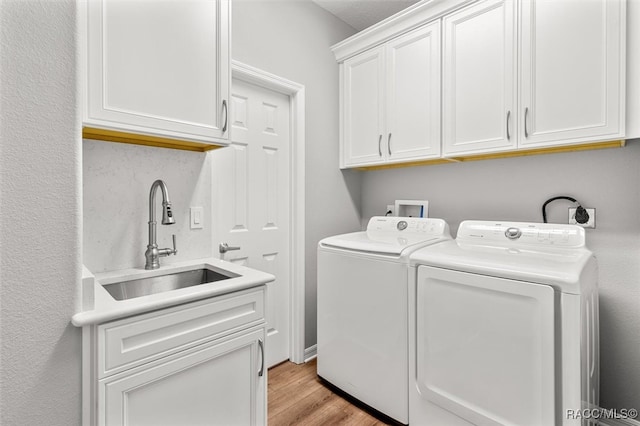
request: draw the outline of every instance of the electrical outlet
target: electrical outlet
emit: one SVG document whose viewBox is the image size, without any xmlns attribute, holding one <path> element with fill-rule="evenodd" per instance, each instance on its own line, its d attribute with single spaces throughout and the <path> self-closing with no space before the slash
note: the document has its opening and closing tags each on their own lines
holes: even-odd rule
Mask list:
<svg viewBox="0 0 640 426">
<path fill-rule="evenodd" d="M 569 213 L 568 224 L 575 224 L 581 226 L 585 228 L 596 228 L 596 208 L 585 208 L 589 217 L 588 222 L 582 224 L 577 222 L 575 217 L 577 208 L 571 207 L 569 209 Z"/>
<path fill-rule="evenodd" d="M 393 216 L 397 215 L 395 213 L 395 205 L 393 204 L 389 205 L 387 205 L 387 208 L 385 212 L 385 215 Z M 390 212 L 392 213 L 387 213 Z"/>
</svg>

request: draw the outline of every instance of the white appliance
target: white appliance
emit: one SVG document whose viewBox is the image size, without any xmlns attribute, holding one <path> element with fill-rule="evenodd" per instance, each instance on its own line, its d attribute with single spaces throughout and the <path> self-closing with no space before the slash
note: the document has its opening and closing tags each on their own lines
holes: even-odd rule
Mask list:
<svg viewBox="0 0 640 426">
<path fill-rule="evenodd" d="M 575 225 L 466 221 L 460 225 L 456 239 L 416 251 L 411 256 L 409 333 L 410 337 L 410 424 L 415 425 L 559 425 L 580 424 L 580 419 L 573 414 L 584 408 L 592 408 L 599 403 L 599 368 L 597 266 L 594 256 L 585 246 L 585 230 Z"/>
<path fill-rule="evenodd" d="M 372 217 L 365 231 L 335 236 L 320 240 L 318 251 L 317 316 L 318 323 L 317 350 L 317 372 L 320 377 L 368 405 L 399 422 L 408 423 L 408 306 L 408 259 L 410 253 L 421 247 L 451 239 L 448 226 L 442 219 L 397 217 Z"/>
</svg>

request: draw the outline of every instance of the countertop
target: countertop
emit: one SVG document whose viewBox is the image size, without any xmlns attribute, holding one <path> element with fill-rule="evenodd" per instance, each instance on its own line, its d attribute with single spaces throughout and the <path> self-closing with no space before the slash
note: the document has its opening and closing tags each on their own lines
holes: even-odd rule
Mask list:
<svg viewBox="0 0 640 426">
<path fill-rule="evenodd" d="M 215 258 L 206 258 L 167 265 L 155 270 L 147 270 L 140 268 L 136 268 L 93 274 L 84 267 L 81 287 L 81 311 L 72 316 L 72 324 L 78 327 L 106 322 L 125 317 L 233 292 L 266 284 L 276 279 L 273 275 L 242 266 Z M 223 280 L 120 301 L 114 299 L 103 287 L 108 284 L 125 281 L 181 272 L 200 268 L 209 268 L 214 270 L 227 271 L 239 276 Z"/>
</svg>

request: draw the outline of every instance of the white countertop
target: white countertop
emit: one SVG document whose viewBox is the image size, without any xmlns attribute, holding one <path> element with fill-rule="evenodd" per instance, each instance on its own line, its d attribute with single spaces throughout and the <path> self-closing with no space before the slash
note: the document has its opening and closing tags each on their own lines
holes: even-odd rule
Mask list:
<svg viewBox="0 0 640 426">
<path fill-rule="evenodd" d="M 79 327 L 105 322 L 133 315 L 229 293 L 265 284 L 276 279 L 273 275 L 228 262 L 215 258 L 207 258 L 182 262 L 161 267 L 155 270 L 148 270 L 137 268 L 93 274 L 84 267 L 82 282 L 82 310 L 72 317 L 72 324 Z M 102 286 L 119 282 L 187 271 L 200 268 L 208 268 L 222 272 L 227 271 L 240 276 L 220 281 L 213 282 L 125 300 L 115 300 Z"/>
</svg>

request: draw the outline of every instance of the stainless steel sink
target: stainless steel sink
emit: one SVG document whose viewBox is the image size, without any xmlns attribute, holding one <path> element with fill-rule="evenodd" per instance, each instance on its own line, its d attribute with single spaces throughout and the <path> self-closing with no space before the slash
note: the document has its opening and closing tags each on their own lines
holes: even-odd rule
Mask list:
<svg viewBox="0 0 640 426">
<path fill-rule="evenodd" d="M 155 294 L 198 285 L 234 278 L 238 276 L 229 272 L 222 273 L 211 269 L 204 268 L 188 271 L 134 280 L 126 281 L 104 285 L 104 287 L 115 300 L 125 300 Z"/>
</svg>

